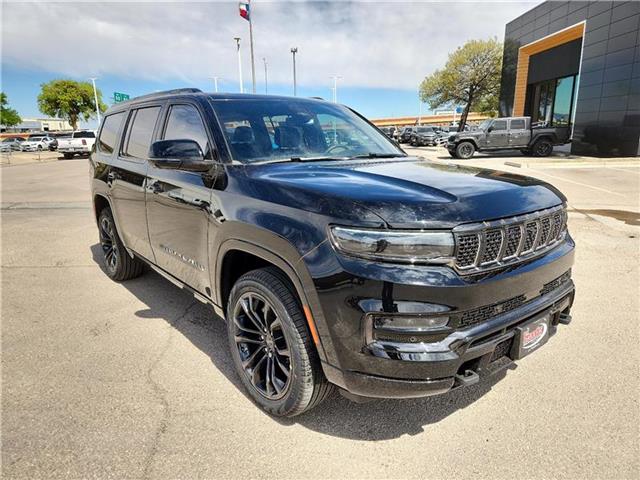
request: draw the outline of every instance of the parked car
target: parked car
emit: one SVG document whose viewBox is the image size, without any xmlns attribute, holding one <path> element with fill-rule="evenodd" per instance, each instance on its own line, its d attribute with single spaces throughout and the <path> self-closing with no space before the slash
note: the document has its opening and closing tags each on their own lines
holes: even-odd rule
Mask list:
<svg viewBox="0 0 640 480">
<path fill-rule="evenodd" d="M 46 150 L 53 139 L 48 136 L 32 136 L 30 135 L 28 139 L 20 143 L 20 147 L 21 151 L 41 151 Z"/>
<path fill-rule="evenodd" d="M 437 143 L 437 135 L 433 127 L 427 126 L 417 126 L 411 134 L 410 143 L 413 146 L 421 146 L 425 145 L 430 146 L 435 146 Z"/>
<path fill-rule="evenodd" d="M 543 346 L 562 324 L 568 324 L 575 291 L 571 276 L 575 245 L 567 231 L 566 199 L 559 191 L 541 180 L 504 172 L 436 164 L 409 156 L 365 119 L 342 105 L 313 99 L 239 94 L 205 94 L 194 88 L 152 94 L 113 105 L 104 116 L 90 164 L 92 198 L 106 275 L 119 282 L 143 275 L 144 264 L 192 294 L 225 319 L 232 363 L 250 397 L 271 415 L 294 416 L 315 407 L 337 386 L 346 397 L 408 398 L 439 394 L 479 382 L 480 375 L 495 371 L 495 361 L 517 360 Z M 349 143 L 333 143 L 333 124 L 348 132 Z M 556 375 L 551 364 L 546 375 Z"/>
<path fill-rule="evenodd" d="M 0 149 L 2 152 L 19 151 L 21 150 L 21 145 L 24 139 L 20 137 L 10 137 L 3 139 L 0 143 Z"/>
<path fill-rule="evenodd" d="M 415 127 L 404 127 L 401 132 L 398 139 L 399 143 L 408 143 L 410 142 L 412 133 Z"/>
<path fill-rule="evenodd" d="M 380 130 L 388 137 L 392 139 L 393 139 L 393 135 L 394 131 L 393 127 L 380 127 Z"/>
<path fill-rule="evenodd" d="M 477 130 L 459 132 L 450 136 L 447 143 L 447 148 L 452 157 L 466 159 L 472 157 L 475 151 L 495 151 L 513 149 L 519 149 L 523 154 L 541 157 L 548 156 L 552 153 L 554 145 L 561 145 L 568 142 L 570 134 L 570 127 L 559 127 L 531 128 L 531 117 L 507 117 L 509 118 L 488 119 L 481 123 Z"/>
<path fill-rule="evenodd" d="M 61 137 L 58 141 L 57 150 L 63 154 L 64 158 L 68 159 L 72 158 L 77 154 L 84 154 L 86 155 L 90 153 L 96 141 L 96 134 L 94 130 L 82 130 L 73 132 L 69 137 Z"/>
</svg>

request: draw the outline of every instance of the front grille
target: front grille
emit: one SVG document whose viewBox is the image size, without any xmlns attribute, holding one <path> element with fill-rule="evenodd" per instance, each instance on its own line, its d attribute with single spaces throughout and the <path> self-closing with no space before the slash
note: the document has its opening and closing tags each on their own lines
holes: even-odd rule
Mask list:
<svg viewBox="0 0 640 480">
<path fill-rule="evenodd" d="M 500 314 L 508 312 L 517 308 L 524 304 L 526 300 L 526 295 L 518 295 L 507 300 L 489 305 L 487 305 L 462 313 L 459 320 L 459 327 L 466 327 L 482 323 Z"/>
<path fill-rule="evenodd" d="M 556 207 L 527 215 L 474 225 L 464 225 L 453 230 L 456 242 L 455 261 L 455 267 L 463 274 L 476 273 L 524 261 L 542 254 L 560 242 L 566 234 L 566 212 L 563 207 Z"/>
<path fill-rule="evenodd" d="M 521 294 L 500 302 L 475 308 L 475 309 L 464 311 L 457 316 L 458 320 L 458 327 L 463 328 L 479 324 L 489 320 L 494 317 L 501 314 L 506 313 L 523 305 L 528 301 L 525 295 Z M 569 269 L 561 276 L 543 285 L 539 295 L 545 295 L 559 288 L 571 279 L 571 270 Z"/>
<path fill-rule="evenodd" d="M 559 277 L 543 285 L 543 287 L 540 291 L 540 295 L 545 295 L 560 287 L 570 279 L 571 275 L 571 270 L 569 270 Z"/>
<path fill-rule="evenodd" d="M 505 356 L 509 355 L 513 342 L 513 338 L 509 338 L 499 343 L 495 348 L 490 359 L 490 363 L 496 360 Z"/>
</svg>

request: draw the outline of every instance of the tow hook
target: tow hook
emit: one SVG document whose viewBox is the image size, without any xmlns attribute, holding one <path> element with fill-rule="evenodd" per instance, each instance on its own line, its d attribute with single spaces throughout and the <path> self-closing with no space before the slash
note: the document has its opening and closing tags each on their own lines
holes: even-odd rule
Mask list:
<svg viewBox="0 0 640 480">
<path fill-rule="evenodd" d="M 560 313 L 559 318 L 559 323 L 566 325 L 570 324 L 570 323 L 572 319 L 571 315 L 567 313 Z"/>
<path fill-rule="evenodd" d="M 473 385 L 478 383 L 481 377 L 475 371 L 471 370 L 465 370 L 463 374 L 455 374 L 455 386 L 468 386 Z"/>
</svg>

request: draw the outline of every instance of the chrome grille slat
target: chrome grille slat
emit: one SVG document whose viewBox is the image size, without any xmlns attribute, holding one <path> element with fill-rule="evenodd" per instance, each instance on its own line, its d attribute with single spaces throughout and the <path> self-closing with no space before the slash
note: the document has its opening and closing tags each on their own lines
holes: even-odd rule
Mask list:
<svg viewBox="0 0 640 480">
<path fill-rule="evenodd" d="M 566 212 L 562 206 L 521 216 L 473 225 L 463 225 L 454 229 L 456 248 L 454 267 L 463 274 L 478 273 L 513 264 L 541 255 L 563 239 L 566 232 Z"/>
</svg>

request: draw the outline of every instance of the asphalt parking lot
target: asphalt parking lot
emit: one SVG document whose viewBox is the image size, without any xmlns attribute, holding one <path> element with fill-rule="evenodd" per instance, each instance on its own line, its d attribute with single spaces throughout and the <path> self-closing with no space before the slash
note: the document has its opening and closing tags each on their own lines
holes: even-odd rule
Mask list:
<svg viewBox="0 0 640 480">
<path fill-rule="evenodd" d="M 4 165 L 0 168 L 2 195 L 2 472 L 4 478 L 450 478 L 638 478 L 640 474 L 639 336 L 640 248 L 640 162 L 631 160 L 599 165 L 588 162 L 535 163 L 517 167 L 522 157 L 478 157 L 467 163 L 536 176 L 560 188 L 569 197 L 569 228 L 578 245 L 573 277 L 578 291 L 571 325 L 560 329 L 547 345 L 498 377 L 444 396 L 404 401 L 376 401 L 359 406 L 337 395 L 308 414 L 287 421 L 265 415 L 244 395 L 228 356 L 224 325 L 212 311 L 153 272 L 126 283 L 114 283 L 102 272 L 95 224 L 90 206 L 87 159 Z M 437 149 L 417 151 L 436 161 L 450 161 Z"/>
</svg>

